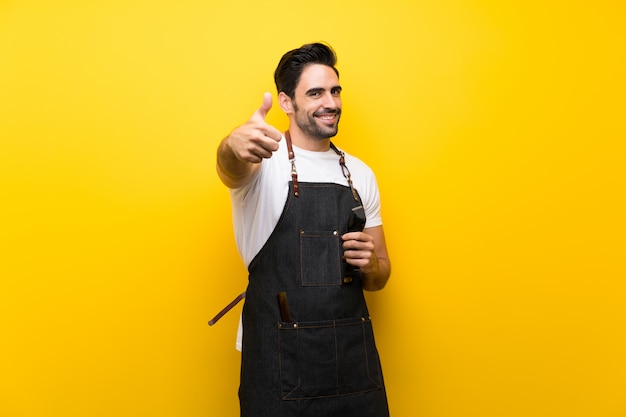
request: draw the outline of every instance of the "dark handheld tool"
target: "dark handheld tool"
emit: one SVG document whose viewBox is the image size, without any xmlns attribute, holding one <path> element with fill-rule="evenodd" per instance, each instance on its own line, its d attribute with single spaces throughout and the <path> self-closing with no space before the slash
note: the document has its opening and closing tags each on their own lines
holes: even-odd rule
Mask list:
<svg viewBox="0 0 626 417">
<path fill-rule="evenodd" d="M 366 222 L 366 218 L 363 206 L 359 204 L 359 206 L 353 208 L 350 214 L 348 225 L 348 232 L 358 232 L 362 231 L 364 227 Z M 344 272 L 343 283 L 346 284 L 350 283 L 357 277 L 359 277 L 360 272 L 359 268 L 355 266 L 347 265 Z"/>
<path fill-rule="evenodd" d="M 359 206 L 353 208 L 349 219 L 348 228 L 348 232 L 358 232 L 362 231 L 365 225 L 366 218 L 363 206 L 359 204 Z"/>
</svg>

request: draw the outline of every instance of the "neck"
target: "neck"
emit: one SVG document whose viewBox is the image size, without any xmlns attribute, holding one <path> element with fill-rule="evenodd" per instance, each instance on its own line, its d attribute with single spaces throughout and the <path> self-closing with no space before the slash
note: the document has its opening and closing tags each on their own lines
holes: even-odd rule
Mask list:
<svg viewBox="0 0 626 417">
<path fill-rule="evenodd" d="M 289 131 L 292 141 L 293 145 L 301 149 L 317 152 L 324 152 L 330 150 L 330 138 L 322 139 L 312 138 L 305 134 L 303 132 L 291 125 Z"/>
</svg>

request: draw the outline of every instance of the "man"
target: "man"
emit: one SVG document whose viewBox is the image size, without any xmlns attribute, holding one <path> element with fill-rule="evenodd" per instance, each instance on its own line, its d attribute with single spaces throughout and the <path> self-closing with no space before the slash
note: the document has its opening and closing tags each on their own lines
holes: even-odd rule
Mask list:
<svg viewBox="0 0 626 417">
<path fill-rule="evenodd" d="M 380 213 L 380 199 L 374 174 L 362 161 L 335 148 L 330 139 L 337 134 L 341 111 L 341 90 L 334 51 L 327 45 L 315 43 L 290 51 L 283 56 L 275 72 L 279 106 L 289 117 L 289 130 L 283 134 L 264 120 L 272 105 L 272 96 L 266 92 L 262 105 L 245 124 L 236 128 L 220 143 L 217 153 L 217 172 L 223 183 L 231 189 L 234 225 L 238 248 L 249 270 L 249 281 L 242 316 L 243 328 L 241 378 L 239 393 L 242 417 L 281 417 L 285 416 L 316 417 L 378 417 L 389 416 L 381 368 L 363 290 L 376 291 L 384 287 L 391 273 Z"/>
</svg>

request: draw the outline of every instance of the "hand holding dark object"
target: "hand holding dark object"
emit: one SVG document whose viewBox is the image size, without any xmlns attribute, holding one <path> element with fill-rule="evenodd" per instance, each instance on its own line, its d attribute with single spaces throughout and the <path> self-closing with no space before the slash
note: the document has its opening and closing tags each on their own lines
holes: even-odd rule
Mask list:
<svg viewBox="0 0 626 417">
<path fill-rule="evenodd" d="M 349 218 L 348 229 L 348 233 L 362 232 L 366 221 L 364 209 L 362 205 L 353 208 Z M 360 272 L 359 266 L 349 263 L 346 254 L 346 243 L 344 243 L 344 258 L 348 264 L 345 270 L 343 280 L 344 283 L 349 283 L 359 276 Z M 347 233 L 341 238 L 346 239 Z"/>
</svg>

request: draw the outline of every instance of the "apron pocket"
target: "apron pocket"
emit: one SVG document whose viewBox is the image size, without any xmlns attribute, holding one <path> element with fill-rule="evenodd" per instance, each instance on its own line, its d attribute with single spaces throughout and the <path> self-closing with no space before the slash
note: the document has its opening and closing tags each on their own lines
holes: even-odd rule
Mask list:
<svg viewBox="0 0 626 417">
<path fill-rule="evenodd" d="M 300 233 L 300 253 L 301 275 L 302 286 L 340 286 L 342 282 L 341 259 L 342 253 L 338 231 L 310 232 L 302 230 Z"/>
<path fill-rule="evenodd" d="M 379 358 L 375 345 L 372 327 L 369 317 L 355 318 L 332 321 L 288 323 L 282 322 L 278 324 L 279 357 L 282 398 L 286 400 L 294 400 L 341 396 L 376 390 L 382 388 L 382 381 Z"/>
</svg>

